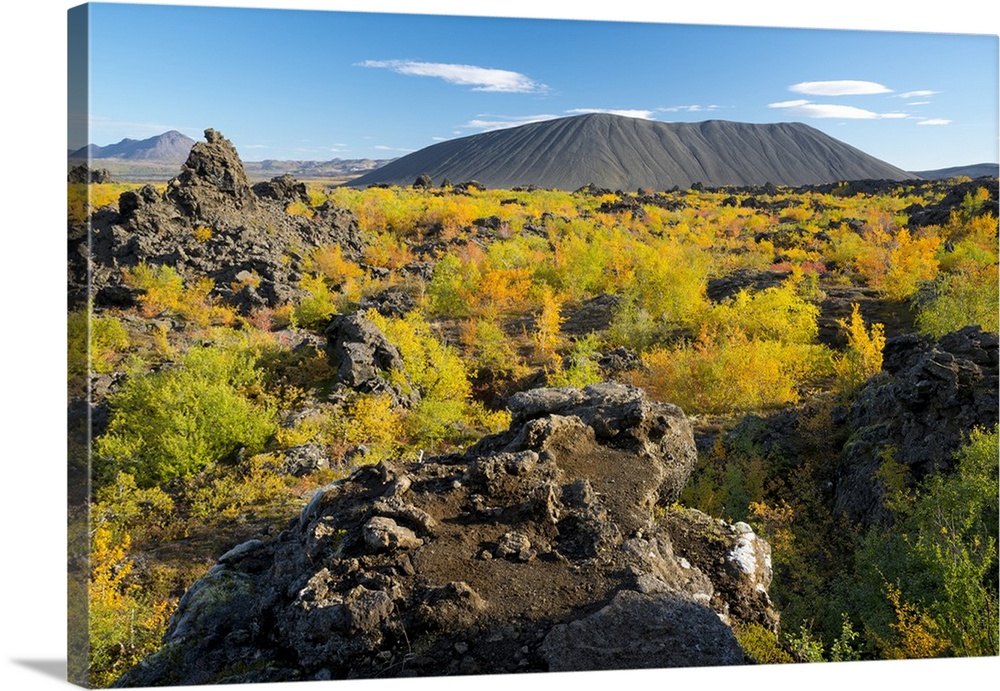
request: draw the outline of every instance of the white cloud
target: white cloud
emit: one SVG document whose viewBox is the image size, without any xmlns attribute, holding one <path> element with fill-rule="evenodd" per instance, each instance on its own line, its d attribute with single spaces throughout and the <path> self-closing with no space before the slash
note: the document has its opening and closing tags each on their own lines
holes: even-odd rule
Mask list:
<svg viewBox="0 0 1000 691">
<path fill-rule="evenodd" d="M 883 94 L 892 92 L 892 90 L 883 85 L 874 82 L 853 80 L 837 80 L 833 81 L 822 81 L 802 82 L 789 86 L 788 89 L 793 92 L 811 95 L 834 96 Z"/>
<path fill-rule="evenodd" d="M 713 104 L 713 105 L 704 106 L 698 105 L 686 105 L 667 107 L 656 109 L 662 112 L 697 112 L 714 111 L 719 109 L 719 106 Z"/>
<path fill-rule="evenodd" d="M 373 148 L 377 150 L 384 151 L 407 152 L 405 153 L 413 152 L 415 149 L 406 148 L 392 147 L 385 145 L 374 145 Z"/>
<path fill-rule="evenodd" d="M 820 104 L 811 102 L 807 100 L 795 100 L 768 104 L 769 108 L 784 109 L 792 116 L 812 118 L 865 119 L 901 119 L 909 117 L 907 113 L 897 112 L 879 113 L 857 107 L 837 104 Z"/>
<path fill-rule="evenodd" d="M 948 119 L 938 118 L 931 118 L 929 119 L 922 120 L 917 123 L 919 125 L 927 125 L 938 126 L 947 125 L 951 123 L 952 121 Z"/>
<path fill-rule="evenodd" d="M 480 115 L 460 126 L 465 129 L 471 129 L 486 132 L 510 128 L 528 124 L 566 117 L 565 114 L 574 115 L 593 113 L 606 113 L 642 119 L 652 119 L 653 111 L 638 109 L 602 109 L 579 108 L 566 110 L 564 114 L 551 114 L 547 113 L 516 116 Z M 459 130 L 454 134 L 461 134 Z"/>
<path fill-rule="evenodd" d="M 524 74 L 513 71 L 469 65 L 425 62 L 408 60 L 389 60 L 385 61 L 369 60 L 357 64 L 358 66 L 389 69 L 400 74 L 411 76 L 436 77 L 456 85 L 471 86 L 473 91 L 517 93 L 539 93 L 549 90 L 546 85 L 536 82 Z"/>
<path fill-rule="evenodd" d="M 928 101 L 912 101 L 914 102 L 909 102 L 905 105 L 912 106 L 928 105 L 932 102 Z"/>
<path fill-rule="evenodd" d="M 915 90 L 898 94 L 897 93 L 897 97 L 905 99 L 920 97 L 926 97 L 940 93 L 932 90 Z"/>
<path fill-rule="evenodd" d="M 811 103 L 807 100 L 802 99 L 796 100 L 779 102 L 768 104 L 769 107 L 774 108 L 792 108 L 809 105 Z"/>
<path fill-rule="evenodd" d="M 572 114 L 604 113 L 642 119 L 652 119 L 653 111 L 649 110 L 631 109 L 602 109 L 578 108 L 565 111 Z"/>
<path fill-rule="evenodd" d="M 482 132 L 491 131 L 509 128 L 531 123 L 554 119 L 561 117 L 560 115 L 548 114 L 535 114 L 537 115 L 510 116 L 481 115 L 462 126 L 464 128 L 475 129 Z"/>
</svg>

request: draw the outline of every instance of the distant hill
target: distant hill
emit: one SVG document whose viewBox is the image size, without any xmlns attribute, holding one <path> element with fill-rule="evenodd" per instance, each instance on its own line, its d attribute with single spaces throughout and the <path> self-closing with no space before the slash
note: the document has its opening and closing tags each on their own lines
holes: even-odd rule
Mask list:
<svg viewBox="0 0 1000 691">
<path fill-rule="evenodd" d="M 446 178 L 455 183 L 474 180 L 494 189 L 530 185 L 546 188 L 576 189 L 590 183 L 610 189 L 667 189 L 701 183 L 709 187 L 772 184 L 796 186 L 865 179 L 911 180 L 914 175 L 869 155 L 802 123 L 752 124 L 714 120 L 697 123 L 667 123 L 601 113 L 550 120 L 451 140 L 424 148 L 347 183 L 355 187 L 379 183 L 409 185 L 421 174 L 429 174 L 436 185 Z"/>
<path fill-rule="evenodd" d="M 940 169 L 923 171 L 914 171 L 913 174 L 925 179 L 937 180 L 938 179 L 947 179 L 964 176 L 975 179 L 976 178 L 985 176 L 994 177 L 1000 177 L 1000 166 L 996 163 L 982 163 L 970 165 L 952 167 Z"/>
<path fill-rule="evenodd" d="M 174 129 L 151 138 L 140 140 L 126 138 L 114 144 L 103 146 L 92 144 L 70 153 L 69 159 L 83 159 L 87 158 L 96 159 L 106 159 L 110 158 L 134 161 L 184 162 L 196 141 Z"/>
<path fill-rule="evenodd" d="M 266 179 L 285 174 L 289 174 L 299 179 L 322 178 L 339 178 L 348 179 L 371 171 L 393 160 L 371 159 L 334 159 L 327 161 L 287 160 L 274 160 L 270 159 L 258 162 L 243 162 L 247 173 L 252 178 Z"/>
</svg>

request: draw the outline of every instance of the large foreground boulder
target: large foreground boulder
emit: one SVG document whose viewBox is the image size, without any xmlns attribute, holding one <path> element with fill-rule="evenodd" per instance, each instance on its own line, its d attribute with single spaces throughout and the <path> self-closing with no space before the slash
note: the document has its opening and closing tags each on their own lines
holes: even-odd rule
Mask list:
<svg viewBox="0 0 1000 691">
<path fill-rule="evenodd" d="M 519 394 L 511 400 L 513 423 L 508 431 L 485 439 L 464 454 L 366 466 L 319 492 L 277 538 L 237 545 L 182 597 L 161 649 L 118 680 L 124 686 L 725 665 L 744 663 L 744 655 L 729 625 L 736 620 L 777 624 L 766 593 L 771 577 L 769 547 L 746 526 L 732 526 L 671 505 L 695 462 L 695 448 L 689 423 L 677 407 L 649 401 L 639 389 L 606 383 L 582 389 L 542 389 Z"/>
</svg>

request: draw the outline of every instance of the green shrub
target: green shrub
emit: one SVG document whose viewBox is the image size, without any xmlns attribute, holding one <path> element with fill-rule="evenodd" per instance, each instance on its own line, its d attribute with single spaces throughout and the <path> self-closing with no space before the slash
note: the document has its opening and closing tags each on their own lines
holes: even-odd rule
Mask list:
<svg viewBox="0 0 1000 691">
<path fill-rule="evenodd" d="M 463 323 L 460 338 L 469 361 L 480 374 L 485 372 L 495 376 L 517 376 L 527 369 L 508 335 L 504 331 L 497 319 L 469 319 Z"/>
<path fill-rule="evenodd" d="M 128 534 L 134 537 L 147 537 L 159 530 L 165 529 L 173 519 L 175 510 L 174 501 L 159 487 L 139 488 L 133 476 L 124 472 L 117 472 L 113 481 L 98 488 L 96 492 L 96 500 L 91 509 L 91 527 L 103 526 L 109 530 L 109 536 L 113 541 L 120 542 L 124 535 Z"/>
<path fill-rule="evenodd" d="M 576 341 L 568 355 L 563 360 L 563 366 L 549 375 L 547 379 L 547 385 L 554 387 L 568 387 L 583 388 L 591 384 L 598 383 L 604 380 L 597 362 L 598 338 L 592 334 Z"/>
<path fill-rule="evenodd" d="M 271 408 L 250 398 L 251 389 L 259 384 L 261 373 L 255 367 L 255 354 L 246 346 L 193 347 L 177 364 L 149 373 L 134 373 L 119 391 L 110 398 L 112 414 L 106 433 L 95 441 L 95 467 L 100 478 L 107 479 L 119 470 L 131 473 L 139 485 L 147 487 L 196 472 L 243 449 L 251 453 L 260 450 L 275 428 L 275 414 Z"/>
<path fill-rule="evenodd" d="M 795 661 L 791 654 L 782 648 L 777 636 L 770 630 L 759 624 L 750 624 L 734 627 L 734 632 L 740 645 L 748 656 L 755 662 L 759 664 L 776 664 L 791 663 Z"/>
<path fill-rule="evenodd" d="M 128 348 L 130 344 L 127 330 L 119 320 L 110 316 L 97 316 L 88 308 L 69 313 L 67 324 L 68 368 L 68 378 L 70 382 L 79 381 L 87 377 L 91 373 L 106 373 L 113 370 L 115 357 Z"/>
<path fill-rule="evenodd" d="M 929 475 L 915 493 L 893 492 L 889 506 L 893 510 L 894 531 L 873 529 L 866 535 L 858 560 L 862 578 L 860 592 L 865 595 L 857 605 L 870 636 L 886 657 L 944 655 L 969 656 L 998 655 L 998 563 L 997 559 L 998 521 L 998 429 L 991 431 L 976 429 L 955 456 L 957 467 L 953 472 Z"/>
<path fill-rule="evenodd" d="M 463 265 L 460 259 L 452 254 L 445 254 L 435 265 L 432 276 L 426 288 L 431 313 L 435 315 L 445 315 L 453 317 L 467 316 L 470 312 L 470 306 L 467 298 L 470 284 L 474 285 L 479 281 L 478 269 L 474 266 Z"/>
<path fill-rule="evenodd" d="M 654 316 L 649 310 L 643 307 L 634 291 L 628 291 L 622 298 L 614 310 L 611 323 L 608 330 L 608 339 L 611 344 L 617 346 L 623 346 L 641 352 L 648 350 L 665 339 L 668 334 L 668 330 L 665 324 Z"/>
<path fill-rule="evenodd" d="M 1000 288 L 997 265 L 979 266 L 970 262 L 954 273 L 941 274 L 935 284 L 935 296 L 919 309 L 916 318 L 917 330 L 936 338 L 969 325 L 978 325 L 985 331 L 1000 332 Z"/>
<path fill-rule="evenodd" d="M 331 316 L 338 311 L 337 297 L 331 290 L 326 280 L 319 274 L 303 274 L 300 283 L 300 288 L 306 291 L 306 295 L 296 304 L 292 314 L 294 325 L 306 328 L 319 329 L 323 328 L 329 323 Z"/>
<path fill-rule="evenodd" d="M 789 632 L 785 634 L 786 641 L 793 651 L 794 660 L 802 662 L 823 662 L 824 647 L 822 641 L 814 637 L 811 631 L 805 626 L 801 626 L 797 632 Z"/>
</svg>

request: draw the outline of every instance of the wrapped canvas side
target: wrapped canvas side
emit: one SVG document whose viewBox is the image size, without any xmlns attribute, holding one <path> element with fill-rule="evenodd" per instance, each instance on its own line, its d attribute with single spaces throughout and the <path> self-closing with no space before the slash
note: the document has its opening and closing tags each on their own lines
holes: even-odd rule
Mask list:
<svg viewBox="0 0 1000 691">
<path fill-rule="evenodd" d="M 67 541 L 67 679 L 73 683 L 88 687 L 89 628 L 88 599 L 89 547 L 89 505 L 91 421 L 90 396 L 89 281 L 86 270 L 83 276 L 71 276 L 67 285 L 68 328 L 67 453 L 68 520 Z M 70 152 L 88 144 L 88 112 L 89 6 L 82 5 L 70 9 L 67 14 L 68 65 L 67 144 Z M 86 219 L 67 225 L 70 252 L 86 252 L 89 242 L 89 225 Z M 86 201 L 89 188 L 88 182 L 69 179 L 68 199 Z"/>
</svg>

